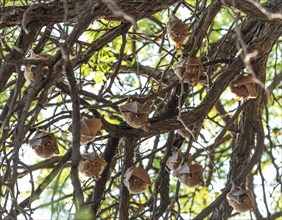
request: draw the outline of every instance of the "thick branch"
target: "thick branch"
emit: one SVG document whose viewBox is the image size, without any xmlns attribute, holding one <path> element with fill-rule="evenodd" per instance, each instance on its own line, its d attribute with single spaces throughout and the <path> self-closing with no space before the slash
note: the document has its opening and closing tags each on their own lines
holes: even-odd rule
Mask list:
<svg viewBox="0 0 282 220">
<path fill-rule="evenodd" d="M 78 209 L 82 206 L 84 201 L 83 196 L 83 194 L 81 186 L 78 175 L 78 166 L 80 159 L 80 107 L 79 109 L 80 105 L 78 94 L 78 89 L 74 75 L 73 70 L 71 63 L 68 60 L 66 63 L 65 69 L 66 67 L 66 72 L 69 84 L 69 88 L 71 96 L 72 102 L 72 110 L 73 108 L 72 117 L 72 156 L 71 173 L 71 177 L 73 188 L 74 196 L 74 200 Z"/>
<path fill-rule="evenodd" d="M 279 0 L 271 0 L 267 2 L 268 3 L 262 5 L 253 0 L 235 0 L 237 1 L 231 0 L 222 0 L 223 4 L 226 4 L 228 7 L 235 8 L 243 12 L 247 15 L 251 17 L 259 20 L 270 21 L 282 21 L 282 2 Z"/>
<path fill-rule="evenodd" d="M 40 27 L 38 24 L 33 24 L 30 28 L 30 33 L 28 34 L 24 33 L 24 31 L 21 32 L 19 37 L 16 43 L 15 44 L 14 48 L 7 57 L 5 64 L 1 66 L 0 71 L 0 80 L 1 78 L 0 85 L 0 92 L 2 92 L 5 88 L 5 86 L 7 82 L 10 77 L 12 72 L 14 69 L 14 65 L 10 64 L 18 60 L 22 59 L 26 52 L 29 48 L 30 45 L 34 40 Z"/>
<path fill-rule="evenodd" d="M 97 18 L 105 18 L 109 20 L 115 20 L 126 21 L 124 18 L 113 14 L 111 10 L 104 4 L 100 1 L 85 1 L 84 5 L 81 1 L 70 1 L 65 5 L 65 1 L 55 1 L 55 2 L 44 4 L 33 5 L 33 9 L 29 11 L 28 15 L 28 19 L 27 23 L 36 21 L 40 21 L 42 25 L 45 25 L 51 23 L 70 22 L 74 23 L 79 16 L 83 13 L 85 8 L 92 8 L 101 9 L 97 15 L 96 13 Z M 148 17 L 153 14 L 157 12 L 167 8 L 172 5 L 180 1 L 181 0 L 151 1 L 149 5 L 146 1 L 124 0 L 117 0 L 116 3 L 125 13 L 131 16 L 137 20 L 144 17 Z M 21 26 L 24 13 L 28 10 L 29 6 L 18 6 L 16 7 L 7 7 L 0 9 L 0 29 L 3 28 L 10 27 L 18 25 Z"/>
<path fill-rule="evenodd" d="M 206 10 L 201 17 L 201 19 L 197 22 L 196 26 L 193 30 L 188 42 L 187 43 L 184 47 L 184 51 L 183 54 L 187 57 L 189 53 L 192 57 L 196 56 L 197 53 L 201 46 L 203 40 L 207 32 L 207 31 L 211 24 L 214 18 L 220 10 L 222 6 L 221 2 L 218 0 L 214 0 L 216 1 L 212 1 L 212 2 Z"/>
<path fill-rule="evenodd" d="M 124 153 L 124 161 L 122 173 L 121 178 L 120 198 L 119 211 L 120 214 L 119 219 L 122 220 L 128 220 L 129 218 L 129 201 L 130 195 L 128 190 L 124 184 L 123 183 L 124 176 L 127 169 L 133 165 L 134 149 L 137 139 L 131 138 L 126 138 L 123 140 L 125 152 Z"/>
<path fill-rule="evenodd" d="M 191 111 L 187 113 L 183 113 L 181 116 L 187 126 L 202 121 L 210 111 L 222 93 L 227 87 L 236 74 L 239 74 L 244 67 L 244 63 L 240 57 L 244 57 L 244 53 L 242 53 L 228 66 L 224 69 L 222 74 L 216 80 L 201 104 L 197 107 Z M 176 117 L 171 116 L 166 118 L 158 118 L 156 117 L 149 120 L 151 122 L 151 126 L 149 132 L 145 132 L 140 129 L 136 129 L 126 130 L 121 126 L 111 125 L 104 120 L 105 129 L 113 136 L 118 137 L 134 136 L 135 137 L 146 137 L 164 133 L 181 128 L 182 124 L 178 121 Z M 270 23 L 266 26 L 263 21 L 259 24 L 261 26 L 259 34 L 254 32 L 252 36 L 249 36 L 249 40 L 248 51 L 250 52 L 257 51 L 258 55 L 262 57 L 269 53 L 275 43 L 282 33 L 282 24 L 278 25 L 275 23 Z M 272 36 L 271 38 L 266 36 Z M 253 36 L 255 38 L 252 40 Z"/>
<path fill-rule="evenodd" d="M 96 216 L 97 213 L 99 209 L 101 202 L 103 198 L 104 192 L 105 194 L 106 183 L 110 175 L 110 169 L 112 160 L 115 154 L 119 143 L 119 139 L 117 138 L 109 138 L 104 154 L 104 157 L 108 164 L 102 174 L 102 176 L 100 180 L 96 183 L 94 191 L 92 195 L 91 201 L 91 205 L 92 213 L 93 213 L 95 217 L 99 218 L 99 216 Z"/>
</svg>

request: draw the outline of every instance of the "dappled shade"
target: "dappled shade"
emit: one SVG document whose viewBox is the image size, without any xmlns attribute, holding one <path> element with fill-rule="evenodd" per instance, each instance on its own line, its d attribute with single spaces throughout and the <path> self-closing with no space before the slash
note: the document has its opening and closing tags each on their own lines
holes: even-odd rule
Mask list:
<svg viewBox="0 0 282 220">
<path fill-rule="evenodd" d="M 281 187 L 280 157 L 282 126 L 280 118 L 281 114 L 282 48 L 282 0 L 194 0 L 172 0 L 152 1 L 130 0 L 73 1 L 59 0 L 2 0 L 0 4 L 0 211 L 0 219 L 157 219 L 191 219 L 195 220 L 212 219 L 278 219 L 282 217 L 281 206 Z"/>
</svg>

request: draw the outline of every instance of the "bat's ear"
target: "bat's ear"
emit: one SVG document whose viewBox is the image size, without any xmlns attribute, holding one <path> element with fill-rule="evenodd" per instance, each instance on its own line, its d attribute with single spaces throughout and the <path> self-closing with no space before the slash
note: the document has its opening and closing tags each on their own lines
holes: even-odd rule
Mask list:
<svg viewBox="0 0 282 220">
<path fill-rule="evenodd" d="M 121 106 L 120 107 L 121 112 L 131 112 L 137 114 L 138 112 L 139 107 L 140 109 L 139 104 L 139 103 L 135 101 L 128 101 L 127 103 Z"/>
<path fill-rule="evenodd" d="M 172 154 L 172 156 L 168 157 L 168 159 L 166 163 L 167 167 L 172 171 L 174 171 L 181 165 L 182 161 L 182 154 L 181 149 L 178 149 L 177 151 Z"/>
</svg>

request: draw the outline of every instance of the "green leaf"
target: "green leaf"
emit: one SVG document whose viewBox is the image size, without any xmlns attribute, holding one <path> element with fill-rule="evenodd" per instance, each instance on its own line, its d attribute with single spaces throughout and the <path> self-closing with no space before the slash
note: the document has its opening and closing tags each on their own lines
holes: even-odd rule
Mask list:
<svg viewBox="0 0 282 220">
<path fill-rule="evenodd" d="M 105 80 L 106 82 L 107 78 L 106 78 L 104 73 L 100 71 L 98 71 L 94 73 L 94 78 L 93 78 L 96 83 L 99 84 L 103 84 Z"/>
</svg>

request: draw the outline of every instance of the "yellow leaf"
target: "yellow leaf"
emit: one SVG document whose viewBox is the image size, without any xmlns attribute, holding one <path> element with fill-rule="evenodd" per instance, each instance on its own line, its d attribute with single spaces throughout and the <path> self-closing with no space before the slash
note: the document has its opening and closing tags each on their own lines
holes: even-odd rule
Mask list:
<svg viewBox="0 0 282 220">
<path fill-rule="evenodd" d="M 94 75 L 94 81 L 98 84 L 103 84 L 105 80 L 106 82 L 107 78 L 106 78 L 104 73 L 102 72 L 95 72 Z"/>
</svg>

